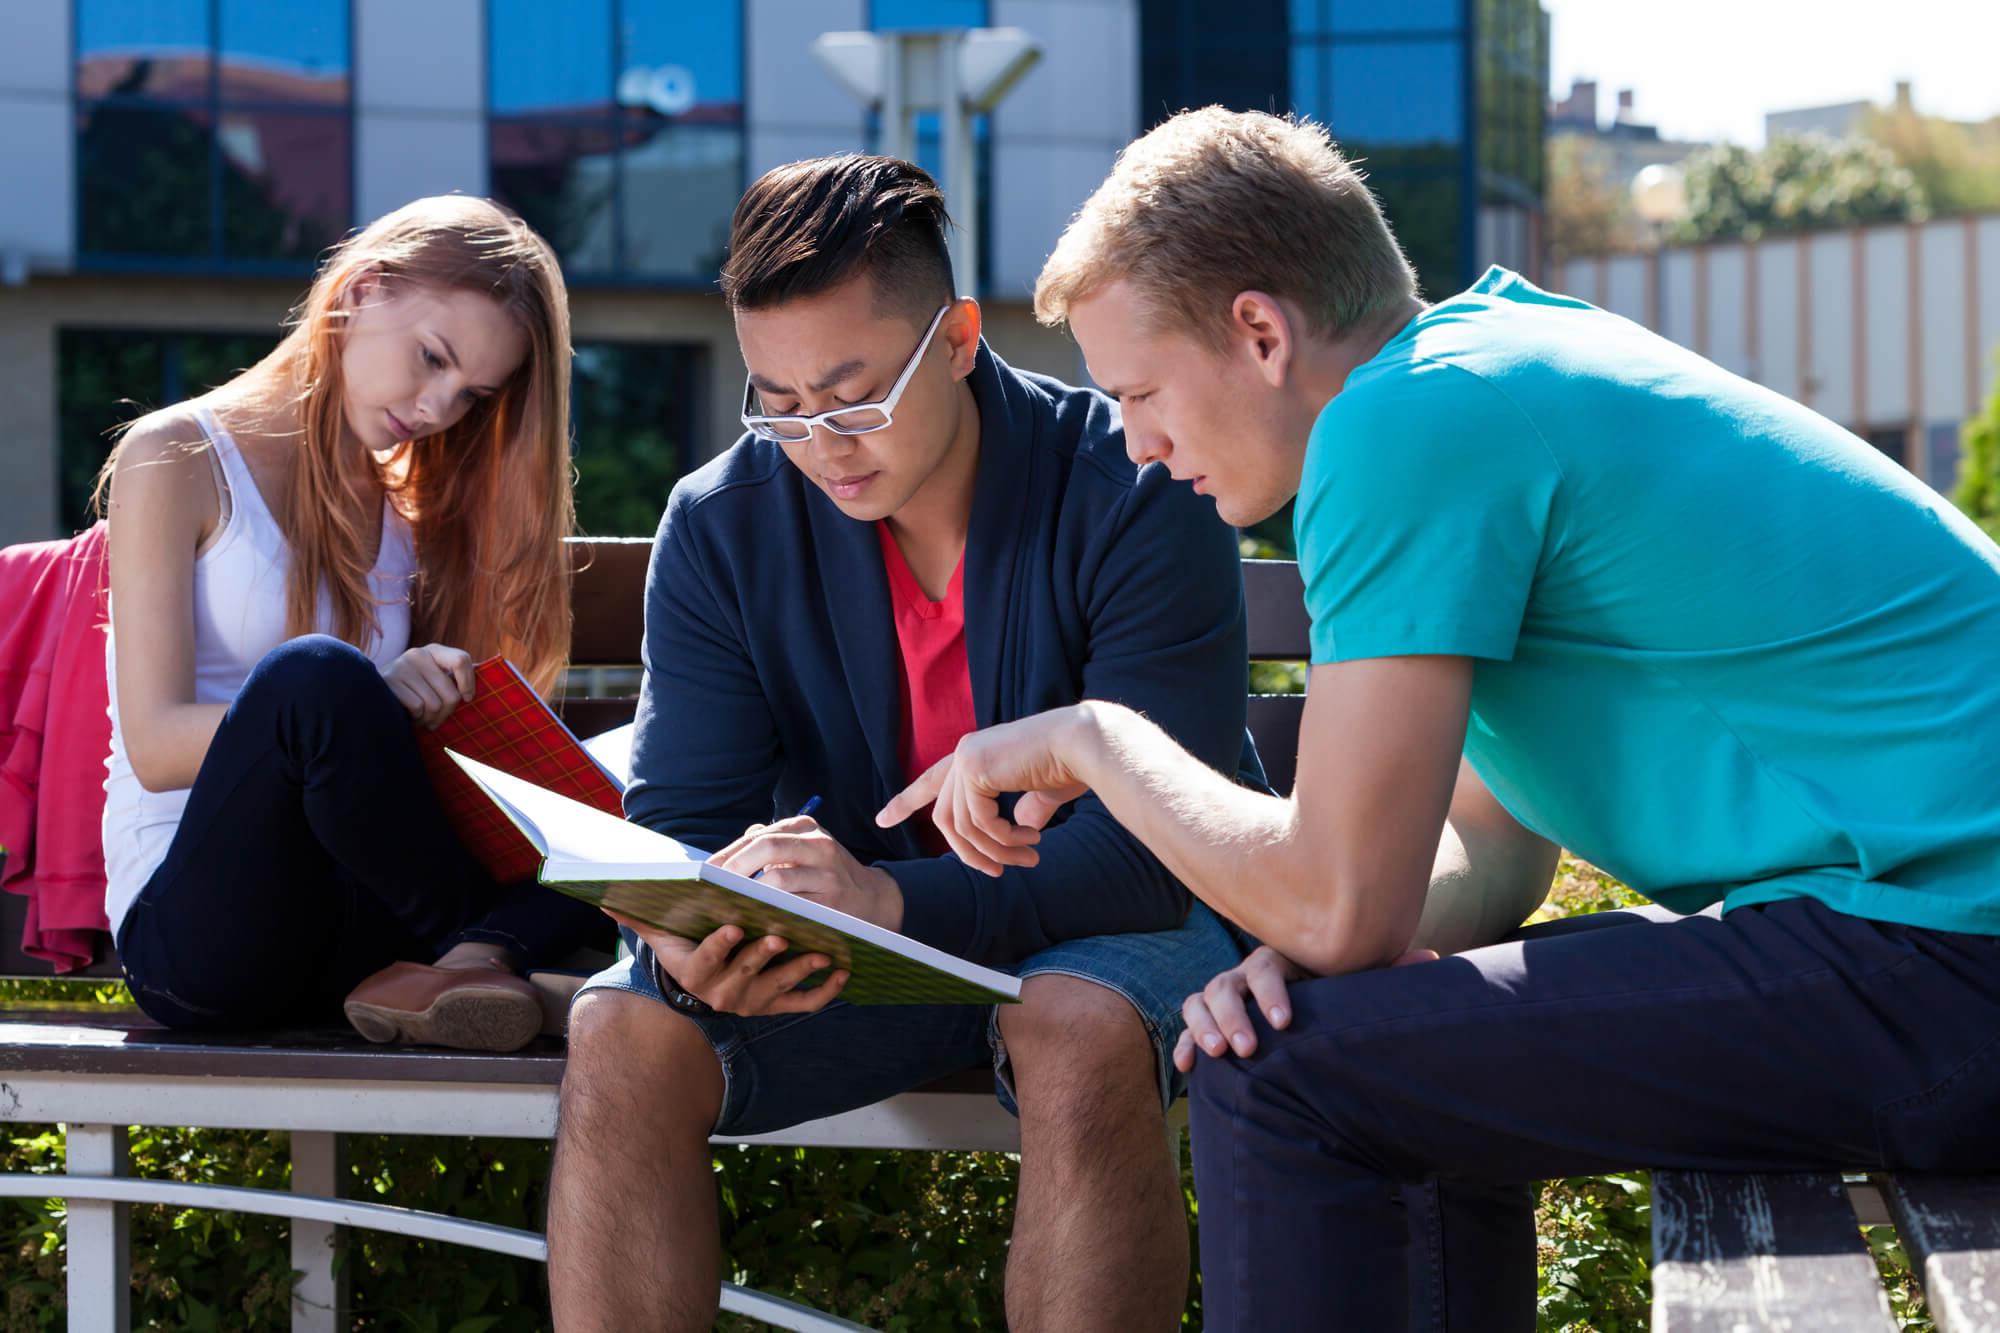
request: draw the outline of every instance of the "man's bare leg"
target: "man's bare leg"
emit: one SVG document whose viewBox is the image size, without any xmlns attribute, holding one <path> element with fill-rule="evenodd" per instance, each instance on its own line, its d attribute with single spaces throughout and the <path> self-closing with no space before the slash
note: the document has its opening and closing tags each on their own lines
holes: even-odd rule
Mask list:
<svg viewBox="0 0 2000 1333">
<path fill-rule="evenodd" d="M 620 991 L 596 990 L 581 995 L 571 1014 L 548 1211 L 549 1279 L 555 1327 L 563 1333 L 632 1329 L 707 1330 L 713 1326 L 719 1297 L 719 1220 L 708 1138 L 719 1114 L 723 1090 L 722 1070 L 711 1046 L 694 1024 L 656 1001 Z"/>
<path fill-rule="evenodd" d="M 1131 1003 L 1107 988 L 1072 977 L 1044 974 L 1025 981 L 1022 1006 L 1002 1008 L 1000 1019 L 1021 1111 L 1020 1191 L 1006 1282 L 1008 1325 L 1017 1333 L 1094 1330 L 1136 1333 L 1175 1327 L 1184 1306 L 1188 1267 L 1188 1226 L 1176 1155 L 1170 1149 L 1160 1099 L 1155 1051 Z"/>
</svg>

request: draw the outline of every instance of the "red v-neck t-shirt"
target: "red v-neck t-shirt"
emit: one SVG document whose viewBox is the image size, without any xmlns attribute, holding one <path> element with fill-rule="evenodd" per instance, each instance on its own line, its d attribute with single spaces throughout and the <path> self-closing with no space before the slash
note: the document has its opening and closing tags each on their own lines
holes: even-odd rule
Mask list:
<svg viewBox="0 0 2000 1333">
<path fill-rule="evenodd" d="M 902 732 L 899 746 L 906 782 L 912 781 L 954 750 L 959 739 L 977 728 L 964 633 L 963 556 L 951 577 L 943 601 L 932 601 L 924 592 L 885 523 L 877 522 L 899 650 Z M 942 839 L 927 818 L 920 823 L 923 841 L 942 851 Z"/>
</svg>

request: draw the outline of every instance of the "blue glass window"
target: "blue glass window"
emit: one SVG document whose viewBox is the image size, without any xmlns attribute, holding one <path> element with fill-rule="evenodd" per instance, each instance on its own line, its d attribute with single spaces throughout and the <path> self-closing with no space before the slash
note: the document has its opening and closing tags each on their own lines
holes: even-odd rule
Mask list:
<svg viewBox="0 0 2000 1333">
<path fill-rule="evenodd" d="M 76 90 L 81 97 L 138 95 L 185 100 L 207 100 L 211 54 L 209 0 L 80 0 L 75 11 L 77 56 Z"/>
<path fill-rule="evenodd" d="M 1462 198 L 1457 175 L 1447 171 L 1389 172 L 1371 172 L 1368 181 L 1406 254 L 1416 268 L 1424 298 L 1435 301 L 1459 291 L 1466 283 L 1462 242 L 1466 203 Z"/>
<path fill-rule="evenodd" d="M 509 114 L 591 112 L 607 112 L 613 95 L 612 6 L 608 3 L 563 5 L 537 0 L 491 0 L 489 97 L 492 112 Z"/>
<path fill-rule="evenodd" d="M 215 247 L 210 182 L 214 122 L 206 106 L 181 107 L 149 106 L 121 100 L 82 104 L 77 119 L 78 246 L 82 257 L 105 255 L 192 261 L 211 255 Z"/>
<path fill-rule="evenodd" d="M 1477 28 L 1478 162 L 1490 185 L 1496 176 L 1515 204 L 1540 195 L 1542 186 L 1547 74 L 1546 23 L 1537 0 L 1481 0 Z"/>
<path fill-rule="evenodd" d="M 742 3 L 695 5 L 668 0 L 606 0 L 559 6 L 536 0 L 489 0 L 491 116 L 489 134 L 492 191 L 543 233 L 578 277 L 709 283 L 720 267 L 729 221 L 744 182 Z"/>
<path fill-rule="evenodd" d="M 869 0 L 869 23 L 873 30 L 970 28 L 988 26 L 988 0 Z"/>
<path fill-rule="evenodd" d="M 352 223 L 350 0 L 299 0 L 280 6 L 253 0 L 79 0 L 76 5 L 77 249 L 85 266 L 303 270 Z"/>
<path fill-rule="evenodd" d="M 1464 27 L 1464 0 L 1288 0 L 1292 33 L 1301 36 L 1359 36 L 1395 34 L 1452 33 Z"/>
<path fill-rule="evenodd" d="M 1461 28 L 1463 0 L 1324 0 L 1328 14 L 1328 30 L 1339 35 L 1378 33 L 1451 32 Z"/>
<path fill-rule="evenodd" d="M 618 267 L 614 230 L 615 184 L 614 130 L 610 124 L 495 120 L 488 135 L 493 194 L 517 210 L 555 249 L 567 267 L 586 273 L 607 273 Z"/>
<path fill-rule="evenodd" d="M 1329 115 L 1325 85 L 1326 49 L 1321 43 L 1302 41 L 1294 44 L 1290 56 L 1290 89 L 1292 110 L 1325 123 Z"/>
<path fill-rule="evenodd" d="M 288 0 L 283 5 L 264 0 L 221 0 L 218 8 L 221 86 L 220 95 L 226 101 L 281 102 L 334 105 L 346 100 L 350 67 L 348 0 Z"/>
<path fill-rule="evenodd" d="M 621 53 L 618 99 L 625 106 L 646 106 L 663 115 L 696 121 L 740 121 L 742 116 L 742 25 L 735 5 L 689 5 L 678 0 L 621 0 Z"/>
<path fill-rule="evenodd" d="M 1333 45 L 1330 50 L 1330 104 L 1328 122 L 1336 140 L 1377 151 L 1383 148 L 1459 143 L 1463 132 L 1464 96 L 1461 44 L 1455 40 L 1403 43 L 1375 42 Z"/>
<path fill-rule="evenodd" d="M 743 157 L 740 138 L 701 126 L 660 125 L 651 129 L 640 142 L 628 142 L 622 151 L 623 185 L 620 205 L 626 242 L 625 267 L 639 274 L 666 277 L 719 272 L 727 246 L 730 220 L 743 188 Z"/>
</svg>

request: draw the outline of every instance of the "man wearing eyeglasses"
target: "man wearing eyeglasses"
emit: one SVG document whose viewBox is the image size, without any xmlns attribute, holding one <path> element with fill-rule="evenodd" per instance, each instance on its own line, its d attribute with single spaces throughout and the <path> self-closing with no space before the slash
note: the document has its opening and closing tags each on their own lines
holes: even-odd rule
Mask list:
<svg viewBox="0 0 2000 1333">
<path fill-rule="evenodd" d="M 1241 959 L 1233 936 L 1089 796 L 1042 833 L 1040 865 L 989 879 L 954 858 L 927 819 L 884 831 L 872 816 L 972 730 L 1086 698 L 1115 699 L 1148 715 L 1217 770 L 1263 785 L 1245 730 L 1245 628 L 1235 537 L 1204 500 L 1127 460 L 1117 410 L 1104 395 L 1010 369 L 982 340 L 978 304 L 952 296 L 942 197 L 929 176 L 905 161 L 849 156 L 789 164 L 758 180 L 737 207 L 723 280 L 748 370 L 739 443 L 675 488 L 654 546 L 627 815 L 766 882 L 1023 978 L 1022 1005 L 852 1007 L 837 1001 L 841 980 L 798 991 L 824 956 L 776 962 L 785 945 L 725 928 L 698 944 L 630 925 L 633 957 L 589 982 L 573 1006 L 549 1224 L 551 1296 L 562 1328 L 710 1327 L 718 1296 L 717 1209 L 707 1138 L 762 1133 L 858 1107 L 976 1065 L 995 1069 L 997 1095 L 1020 1115 L 1023 1163 L 1005 1300 L 1013 1329 L 1164 1329 L 1177 1324 L 1187 1284 L 1187 1223 L 1164 1113 L 1182 1087 L 1171 1061 L 1183 997 Z M 817 816 L 784 818 L 817 797 Z"/>
</svg>

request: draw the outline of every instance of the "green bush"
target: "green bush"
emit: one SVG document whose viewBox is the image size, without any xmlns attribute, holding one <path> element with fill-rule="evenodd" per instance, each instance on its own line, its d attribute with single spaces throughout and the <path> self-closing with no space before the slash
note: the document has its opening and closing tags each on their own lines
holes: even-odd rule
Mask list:
<svg viewBox="0 0 2000 1333">
<path fill-rule="evenodd" d="M 1961 449 L 1958 484 L 1954 497 L 1956 504 L 1991 535 L 2000 536 L 2000 382 L 1996 384 L 1981 412 L 1964 423 L 1961 432 Z"/>
</svg>

